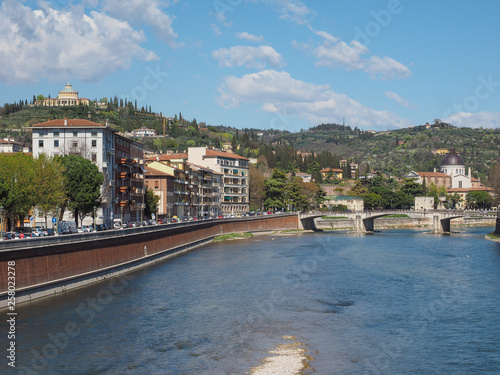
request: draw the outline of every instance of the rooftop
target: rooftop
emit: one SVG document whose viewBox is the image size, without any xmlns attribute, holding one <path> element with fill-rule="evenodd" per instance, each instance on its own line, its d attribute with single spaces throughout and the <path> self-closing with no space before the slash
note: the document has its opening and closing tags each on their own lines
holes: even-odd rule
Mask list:
<svg viewBox="0 0 500 375">
<path fill-rule="evenodd" d="M 33 124 L 32 127 L 38 127 L 42 128 L 45 127 L 66 127 L 64 126 L 71 127 L 106 127 L 106 125 L 98 123 L 83 119 L 57 119 L 55 120 L 51 120 L 41 123 Z"/>
</svg>

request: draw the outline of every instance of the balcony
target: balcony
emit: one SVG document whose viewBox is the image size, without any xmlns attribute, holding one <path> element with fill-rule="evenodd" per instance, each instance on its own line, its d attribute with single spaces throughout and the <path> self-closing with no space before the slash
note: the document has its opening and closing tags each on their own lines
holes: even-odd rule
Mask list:
<svg viewBox="0 0 500 375">
<path fill-rule="evenodd" d="M 145 194 L 145 189 L 143 188 L 132 187 L 131 192 L 133 194 L 138 195 Z"/>
<path fill-rule="evenodd" d="M 120 186 L 118 189 L 120 193 L 126 193 L 129 189 L 129 187 L 127 186 Z"/>
<path fill-rule="evenodd" d="M 132 179 L 137 180 L 143 180 L 144 178 L 144 174 L 139 173 L 135 173 L 132 175 Z"/>
<path fill-rule="evenodd" d="M 108 182 L 108 186 L 115 186 L 115 180 L 109 180 Z"/>
<path fill-rule="evenodd" d="M 123 179 L 127 178 L 127 176 L 128 178 L 130 174 L 126 172 L 122 172 L 118 174 L 118 178 Z"/>
<path fill-rule="evenodd" d="M 119 201 L 119 204 L 117 204 L 121 207 L 125 207 L 128 203 L 128 201 Z"/>
<path fill-rule="evenodd" d="M 175 179 L 174 182 L 174 183 L 185 184 L 183 185 L 188 185 L 189 183 L 188 181 L 179 179 Z"/>
</svg>

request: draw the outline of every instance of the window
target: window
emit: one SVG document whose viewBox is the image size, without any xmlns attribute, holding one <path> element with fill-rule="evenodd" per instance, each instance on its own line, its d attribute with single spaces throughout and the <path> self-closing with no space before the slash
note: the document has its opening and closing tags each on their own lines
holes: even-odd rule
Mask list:
<svg viewBox="0 0 500 375">
<path fill-rule="evenodd" d="M 462 188 L 462 181 L 459 181 L 459 188 Z"/>
<path fill-rule="evenodd" d="M 74 141 L 73 143 L 72 141 L 72 146 L 73 148 L 77 148 L 78 146 L 78 142 Z"/>
<path fill-rule="evenodd" d="M 73 131 L 73 136 L 76 137 L 78 136 L 78 131 Z"/>
<path fill-rule="evenodd" d="M 93 137 L 97 136 L 97 131 L 91 131 L 91 136 L 95 136 Z"/>
<path fill-rule="evenodd" d="M 93 153 L 91 155 L 91 161 L 93 162 L 97 162 L 97 154 Z"/>
<path fill-rule="evenodd" d="M 43 140 L 39 140 L 39 147 L 42 148 L 44 147 L 44 143 Z"/>
<path fill-rule="evenodd" d="M 159 181 L 156 180 L 155 183 L 155 189 L 158 189 L 159 187 Z"/>
<path fill-rule="evenodd" d="M 53 136 L 55 137 L 59 137 L 59 131 L 54 131 Z"/>
<path fill-rule="evenodd" d="M 91 141 L 92 143 L 91 142 L 92 147 L 97 147 L 97 140 L 93 140 Z"/>
<path fill-rule="evenodd" d="M 58 148 L 59 146 L 59 140 L 54 140 L 54 148 Z"/>
</svg>

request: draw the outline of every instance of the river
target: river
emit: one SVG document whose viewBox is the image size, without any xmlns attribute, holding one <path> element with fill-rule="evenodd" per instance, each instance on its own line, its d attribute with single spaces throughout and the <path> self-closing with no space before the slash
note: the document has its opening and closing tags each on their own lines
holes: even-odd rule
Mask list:
<svg viewBox="0 0 500 375">
<path fill-rule="evenodd" d="M 441 236 L 414 230 L 391 230 L 369 235 L 329 232 L 288 236 L 256 236 L 251 239 L 209 244 L 186 254 L 115 279 L 18 306 L 15 370 L 7 368 L 5 356 L 0 365 L 1 373 L 66 375 L 129 374 L 247 374 L 265 358 L 271 350 L 291 336 L 305 348 L 311 358 L 309 371 L 321 374 L 500 374 L 500 244 L 483 239 L 493 228 L 469 228 L 448 236 Z M 2 321 L 1 332 L 6 332 L 7 326 Z M 6 334 L 1 334 L 7 347 Z"/>
</svg>

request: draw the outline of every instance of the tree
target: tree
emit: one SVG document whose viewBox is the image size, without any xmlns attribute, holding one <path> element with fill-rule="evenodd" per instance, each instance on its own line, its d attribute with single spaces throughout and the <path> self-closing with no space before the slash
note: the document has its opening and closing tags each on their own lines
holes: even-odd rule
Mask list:
<svg viewBox="0 0 500 375">
<path fill-rule="evenodd" d="M 34 160 L 34 178 L 32 182 L 36 187 L 35 192 L 36 204 L 40 210 L 44 213 L 45 221 L 45 227 L 48 228 L 47 217 L 47 212 L 53 210 L 64 203 L 66 197 L 63 182 L 63 174 L 64 168 L 58 160 L 41 153 L 38 158 Z"/>
<path fill-rule="evenodd" d="M 145 209 L 144 213 L 147 217 L 151 217 L 152 214 L 157 212 L 157 208 L 160 197 L 155 194 L 154 195 L 154 191 L 148 188 L 147 188 L 145 196 Z"/>
<path fill-rule="evenodd" d="M 249 170 L 249 197 L 250 209 L 254 210 L 262 208 L 265 197 L 265 180 L 264 175 L 260 172 L 258 168 L 251 164 L 250 163 Z"/>
<path fill-rule="evenodd" d="M 306 196 L 302 193 L 303 189 L 300 185 L 303 181 L 301 177 L 293 177 L 287 186 L 286 197 L 287 205 L 290 210 L 295 211 L 296 209 L 303 210 L 308 210 L 308 202 Z"/>
<path fill-rule="evenodd" d="M 36 187 L 32 182 L 34 179 L 34 163 L 32 157 L 22 153 L 17 153 L 13 155 L 0 154 L 0 202 L 5 208 L 5 215 L 10 223 L 10 230 L 13 231 L 16 219 L 22 220 L 26 216 L 36 203 L 35 195 Z"/>
<path fill-rule="evenodd" d="M 275 169 L 271 178 L 265 181 L 265 198 L 264 206 L 273 210 L 281 210 L 285 208 L 286 198 L 286 177 L 285 172 L 279 169 Z"/>
<path fill-rule="evenodd" d="M 488 181 L 489 181 L 489 186 L 491 186 L 494 190 L 495 203 L 497 206 L 500 205 L 500 159 L 496 161 L 496 162 L 492 167 L 490 173 Z"/>
<path fill-rule="evenodd" d="M 382 198 L 379 194 L 373 193 L 368 193 L 363 196 L 365 209 L 366 208 L 371 209 L 375 209 L 380 207 Z"/>
<path fill-rule="evenodd" d="M 472 191 L 466 194 L 466 201 L 469 208 L 476 209 L 485 209 L 490 208 L 493 202 L 493 200 L 490 194 L 486 191 Z"/>
<path fill-rule="evenodd" d="M 99 200 L 100 196 L 100 189 L 104 179 L 103 175 L 91 161 L 80 156 L 72 155 L 66 155 L 58 158 L 64 168 L 63 177 L 64 175 L 64 185 L 66 196 L 66 200 L 62 207 L 61 217 L 66 208 L 74 212 L 75 221 L 78 227 L 78 218 L 83 218 L 87 215 L 93 212 L 93 207 L 98 207 L 100 204 Z"/>
</svg>

